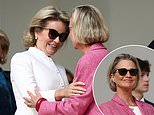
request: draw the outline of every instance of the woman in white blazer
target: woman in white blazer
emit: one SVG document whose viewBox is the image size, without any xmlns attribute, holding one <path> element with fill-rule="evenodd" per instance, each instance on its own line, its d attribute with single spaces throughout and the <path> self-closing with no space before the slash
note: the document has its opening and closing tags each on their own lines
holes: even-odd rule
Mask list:
<svg viewBox="0 0 154 115">
<path fill-rule="evenodd" d="M 79 95 L 85 92 L 85 91 L 86 90 L 81 87 L 77 87 L 85 84 L 81 82 L 77 82 L 70 84 L 68 87 L 68 82 L 66 74 L 64 67 L 60 66 L 61 65 L 56 65 L 52 59 L 52 55 L 56 53 L 58 49 L 62 46 L 64 42 L 67 38 L 69 33 L 69 19 L 68 15 L 64 12 L 57 9 L 52 6 L 48 6 L 39 10 L 33 18 L 31 22 L 29 27 L 29 31 L 25 34 L 24 38 L 24 42 L 26 49 L 28 50 L 23 52 L 17 53 L 12 57 L 11 62 L 11 79 L 15 96 L 17 106 L 17 110 L 15 114 L 16 115 L 37 115 L 37 114 L 36 110 L 28 107 L 24 103 L 23 97 L 28 97 L 27 91 L 30 91 L 39 90 L 42 96 L 48 100 L 51 101 L 58 101 L 65 97 L 68 97 L 74 95 Z"/>
</svg>

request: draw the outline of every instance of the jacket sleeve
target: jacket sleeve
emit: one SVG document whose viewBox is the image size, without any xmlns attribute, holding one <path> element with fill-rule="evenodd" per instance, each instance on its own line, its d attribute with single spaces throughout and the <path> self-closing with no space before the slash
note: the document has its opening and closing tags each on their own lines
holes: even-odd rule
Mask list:
<svg viewBox="0 0 154 115">
<path fill-rule="evenodd" d="M 16 89 L 19 93 L 21 97 L 28 97 L 27 91 L 32 91 L 32 92 L 36 89 L 38 88 L 37 83 L 35 79 L 35 77 L 33 73 L 33 68 L 31 60 L 29 56 L 25 54 L 19 53 L 18 53 L 14 55 L 11 60 L 11 79 L 12 85 L 13 83 L 16 87 Z M 49 90 L 47 91 L 40 91 L 41 95 L 48 100 L 50 100 L 55 101 L 54 94 L 55 94 L 55 90 Z"/>
<path fill-rule="evenodd" d="M 53 115 L 51 114 L 60 115 L 84 115 L 84 114 L 87 110 L 87 109 L 92 103 L 94 101 L 92 93 L 92 83 L 94 71 L 95 71 L 95 66 L 93 69 L 92 67 L 93 65 L 85 63 L 81 61 L 81 62 L 78 63 L 76 70 L 74 82 L 79 81 L 83 82 L 87 85 L 84 87 L 86 90 L 87 91 L 83 94 L 79 96 L 74 96 L 70 97 L 67 101 L 63 102 L 52 102 L 46 101 L 42 102 L 42 103 L 39 110 L 39 115 Z"/>
</svg>

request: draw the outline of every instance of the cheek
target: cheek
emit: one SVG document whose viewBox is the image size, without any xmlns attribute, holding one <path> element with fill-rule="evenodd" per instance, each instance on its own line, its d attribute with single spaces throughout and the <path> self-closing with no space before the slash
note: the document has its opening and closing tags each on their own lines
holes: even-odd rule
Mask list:
<svg viewBox="0 0 154 115">
<path fill-rule="evenodd" d="M 71 31 L 69 35 L 70 38 L 73 42 L 74 37 L 72 31 Z"/>
<path fill-rule="evenodd" d="M 119 77 L 119 76 L 115 74 L 116 75 L 112 77 L 112 79 L 114 82 L 118 82 L 122 80 L 122 77 Z"/>
<path fill-rule="evenodd" d="M 71 34 L 69 36 L 72 42 L 72 44 L 75 44 L 74 36 Z"/>
<path fill-rule="evenodd" d="M 117 84 L 122 80 L 117 78 L 113 80 L 115 81 L 114 82 Z"/>
<path fill-rule="evenodd" d="M 142 79 L 139 79 L 138 84 L 140 84 L 144 81 Z"/>
<path fill-rule="evenodd" d="M 36 36 L 38 40 L 39 39 L 40 41 L 44 41 L 49 40 L 48 31 L 40 31 L 42 32 L 38 32 L 36 35 L 38 36 Z"/>
<path fill-rule="evenodd" d="M 112 75 L 111 80 L 117 84 L 119 82 L 119 78 L 117 76 L 113 76 Z"/>
<path fill-rule="evenodd" d="M 59 43 L 59 48 L 61 48 L 62 47 L 64 43 L 62 42 Z"/>
<path fill-rule="evenodd" d="M 136 86 L 138 85 L 140 81 L 137 80 L 137 78 L 135 78 L 133 83 L 135 87 Z"/>
</svg>

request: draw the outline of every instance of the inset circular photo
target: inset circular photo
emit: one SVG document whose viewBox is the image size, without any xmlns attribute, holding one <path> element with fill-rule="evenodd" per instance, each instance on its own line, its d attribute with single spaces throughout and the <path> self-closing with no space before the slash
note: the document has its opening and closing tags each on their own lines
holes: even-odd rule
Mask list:
<svg viewBox="0 0 154 115">
<path fill-rule="evenodd" d="M 96 71 L 93 86 L 93 92 L 96 103 L 99 109 L 104 115 L 135 114 L 140 115 L 145 114 L 145 112 L 149 114 L 147 115 L 152 115 L 154 111 L 154 57 L 154 50 L 146 46 L 138 45 L 127 45 L 116 49 L 108 54 L 102 61 Z"/>
</svg>

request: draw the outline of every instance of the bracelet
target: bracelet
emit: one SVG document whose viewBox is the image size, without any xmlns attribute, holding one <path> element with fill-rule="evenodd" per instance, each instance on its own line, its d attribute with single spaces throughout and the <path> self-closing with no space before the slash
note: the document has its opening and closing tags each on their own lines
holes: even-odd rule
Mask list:
<svg viewBox="0 0 154 115">
<path fill-rule="evenodd" d="M 35 107 L 37 111 L 39 111 L 40 106 L 42 102 L 48 100 L 44 98 L 40 98 L 37 102 Z"/>
</svg>

